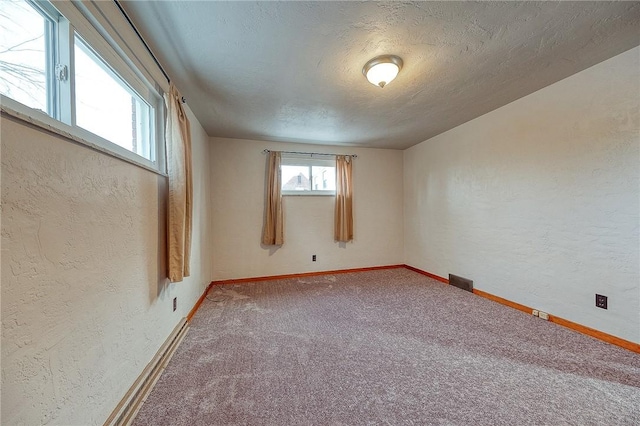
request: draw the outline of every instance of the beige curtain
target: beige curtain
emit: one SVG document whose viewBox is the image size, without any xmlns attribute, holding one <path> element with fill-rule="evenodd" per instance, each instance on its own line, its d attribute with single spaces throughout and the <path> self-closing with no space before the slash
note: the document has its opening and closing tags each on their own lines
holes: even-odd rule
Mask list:
<svg viewBox="0 0 640 426">
<path fill-rule="evenodd" d="M 335 240 L 341 242 L 347 242 L 353 240 L 353 213 L 352 209 L 353 201 L 352 174 L 352 157 L 340 155 L 336 157 L 336 189 L 335 212 L 335 218 L 334 225 L 335 229 L 334 236 Z"/>
<path fill-rule="evenodd" d="M 167 109 L 166 131 L 167 167 L 169 179 L 169 194 L 167 210 L 168 277 L 171 282 L 179 282 L 190 275 L 190 261 L 192 222 L 192 199 L 193 195 L 191 161 L 191 145 L 190 124 L 181 101 L 182 96 L 171 82 L 169 94 L 165 94 L 165 101 Z"/>
<path fill-rule="evenodd" d="M 267 245 L 282 245 L 284 241 L 283 232 L 284 223 L 283 214 L 281 188 L 281 153 L 273 151 L 268 153 L 267 166 L 266 199 L 265 206 L 265 215 L 262 240 L 262 244 Z"/>
</svg>

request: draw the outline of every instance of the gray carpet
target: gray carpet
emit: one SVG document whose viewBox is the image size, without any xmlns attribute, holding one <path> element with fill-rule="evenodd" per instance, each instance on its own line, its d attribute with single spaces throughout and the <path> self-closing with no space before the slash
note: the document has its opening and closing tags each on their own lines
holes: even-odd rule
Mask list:
<svg viewBox="0 0 640 426">
<path fill-rule="evenodd" d="M 135 425 L 332 425 L 388 424 L 477 425 L 640 425 L 640 355 L 621 349 L 433 280 L 404 268 L 214 287 L 195 316 L 189 332 L 135 420 Z"/>
</svg>

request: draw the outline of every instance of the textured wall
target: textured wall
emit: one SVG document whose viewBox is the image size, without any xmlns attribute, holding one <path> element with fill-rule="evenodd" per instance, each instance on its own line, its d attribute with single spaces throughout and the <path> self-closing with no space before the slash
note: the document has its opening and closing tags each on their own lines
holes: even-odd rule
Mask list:
<svg viewBox="0 0 640 426">
<path fill-rule="evenodd" d="M 212 178 L 213 240 L 214 278 L 219 279 L 249 277 L 395 264 L 403 263 L 402 194 L 402 151 L 286 144 L 257 141 L 212 138 L 211 157 Z M 284 196 L 285 222 L 285 243 L 280 249 L 260 245 L 264 210 L 265 172 L 266 157 L 262 152 L 264 148 L 310 152 L 353 153 L 359 155 L 354 164 L 354 242 L 339 245 L 333 239 L 334 198 L 325 196 Z M 317 254 L 317 262 L 311 262 L 312 254 Z"/>
<path fill-rule="evenodd" d="M 405 226 L 405 263 L 443 276 L 452 273 L 471 278 L 477 288 L 635 342 L 640 342 L 639 190 L 640 174 L 639 60 L 640 48 L 635 48 L 409 149 L 404 152 Z M 609 296 L 609 310 L 594 307 L 595 292 Z"/>
<path fill-rule="evenodd" d="M 182 283 L 170 285 L 164 280 L 165 178 L 127 163 L 3 117 L 1 122 L 2 156 L 2 290 L 2 400 L 1 421 L 2 425 L 25 424 L 102 424 L 181 318 L 187 314 L 210 280 L 209 195 L 208 138 L 191 114 L 194 152 L 194 227 L 192 276 Z M 178 296 L 178 311 L 172 312 L 172 298 Z"/>
</svg>

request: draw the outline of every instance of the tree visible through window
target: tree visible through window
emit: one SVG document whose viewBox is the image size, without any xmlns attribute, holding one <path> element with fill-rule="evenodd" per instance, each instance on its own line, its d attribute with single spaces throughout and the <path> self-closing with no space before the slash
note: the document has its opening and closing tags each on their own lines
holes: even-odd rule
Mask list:
<svg viewBox="0 0 640 426">
<path fill-rule="evenodd" d="M 74 128 L 77 136 L 146 166 L 158 167 L 164 153 L 158 143 L 162 134 L 157 127 L 158 109 L 162 104 L 162 95 L 147 81 L 138 77 L 139 73 L 100 35 L 99 31 L 77 11 L 75 2 L 50 2 L 43 0 L 0 0 L 0 94 L 7 98 L 6 105 L 19 112 L 31 116 L 34 109 L 43 111 L 54 119 Z M 73 21 L 68 20 L 63 12 L 73 17 Z"/>
<path fill-rule="evenodd" d="M 52 110 L 48 87 L 51 82 L 52 74 L 49 50 L 51 49 L 51 37 L 53 33 L 55 22 L 41 10 L 25 0 L 0 0 L 0 93 L 35 109 L 39 109 L 51 114 Z"/>
</svg>

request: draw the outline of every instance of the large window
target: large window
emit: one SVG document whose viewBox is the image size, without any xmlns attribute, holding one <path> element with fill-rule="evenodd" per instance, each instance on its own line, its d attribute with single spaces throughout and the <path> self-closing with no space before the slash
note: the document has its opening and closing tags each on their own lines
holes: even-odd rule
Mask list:
<svg viewBox="0 0 640 426">
<path fill-rule="evenodd" d="M 336 182 L 335 159 L 327 156 L 286 154 L 283 154 L 281 163 L 282 183 L 282 195 L 334 195 Z"/>
<path fill-rule="evenodd" d="M 138 95 L 94 53 L 88 45 L 76 35 L 75 40 L 75 82 L 76 124 L 81 127 L 147 159 L 152 159 L 149 143 L 149 126 L 150 106 Z"/>
<path fill-rule="evenodd" d="M 34 110 L 39 110 L 56 120 L 73 128 L 78 137 L 147 166 L 163 171 L 162 156 L 164 152 L 157 124 L 158 114 L 162 112 L 162 98 L 153 85 L 146 81 L 127 59 L 120 56 L 92 25 L 90 20 L 70 2 L 54 3 L 26 0 L 0 0 L 0 94 L 20 104 L 6 102 L 10 107 L 23 105 Z"/>
</svg>

